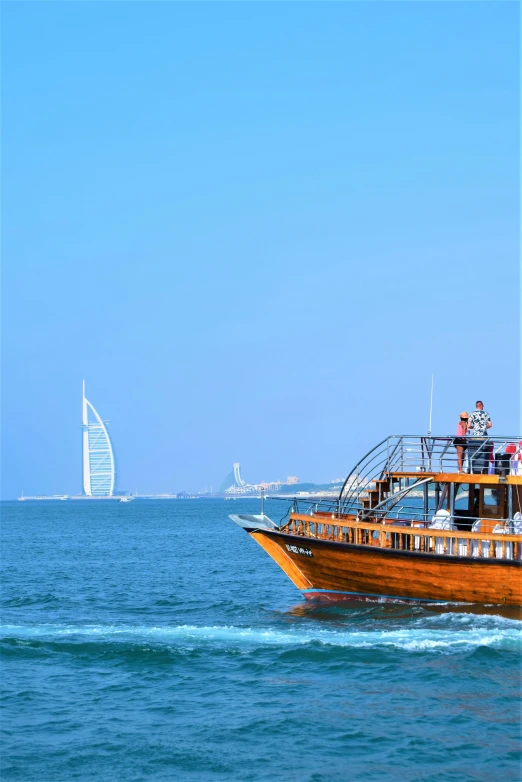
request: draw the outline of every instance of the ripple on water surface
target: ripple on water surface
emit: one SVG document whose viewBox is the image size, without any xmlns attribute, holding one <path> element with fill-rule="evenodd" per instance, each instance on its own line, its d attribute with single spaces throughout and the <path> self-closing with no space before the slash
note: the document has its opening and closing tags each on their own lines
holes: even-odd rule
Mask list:
<svg viewBox="0 0 522 782">
<path fill-rule="evenodd" d="M 509 616 L 441 606 L 435 610 L 399 605 L 314 606 L 303 603 L 293 586 L 257 545 L 227 520 L 223 502 L 135 503 L 116 508 L 77 507 L 69 503 L 4 508 L 3 556 L 6 573 L 0 639 L 4 662 L 4 742 L 2 777 L 6 780 L 176 779 L 211 780 L 464 780 L 519 779 L 520 623 Z"/>
</svg>

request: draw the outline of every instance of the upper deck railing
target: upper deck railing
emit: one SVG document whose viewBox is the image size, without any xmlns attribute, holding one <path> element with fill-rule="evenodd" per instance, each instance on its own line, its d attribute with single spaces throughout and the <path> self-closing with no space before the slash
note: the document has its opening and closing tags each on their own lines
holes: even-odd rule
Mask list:
<svg viewBox="0 0 522 782">
<path fill-rule="evenodd" d="M 488 516 L 510 532 L 514 530 L 514 522 L 521 522 L 522 498 L 522 436 L 467 438 L 460 466 L 454 436 L 439 436 L 405 435 L 386 438 L 361 459 L 350 472 L 337 499 L 316 499 L 296 498 L 288 512 L 313 517 L 328 517 L 340 520 L 354 518 L 357 522 L 392 523 L 399 525 L 419 524 L 425 528 L 430 528 L 440 512 L 450 516 L 443 528 L 451 530 L 484 531 L 483 517 Z M 488 502 L 497 507 L 486 508 L 486 484 L 490 485 Z M 508 483 L 507 492 L 500 490 L 499 483 Z M 456 482 L 459 466 L 465 474 Z M 477 491 L 473 488 L 478 482 L 483 487 Z"/>
<path fill-rule="evenodd" d="M 364 456 L 347 476 L 338 499 L 338 508 L 345 513 L 364 507 L 363 498 L 372 484 L 376 487 L 386 485 L 388 493 L 394 493 L 393 476 L 403 473 L 404 482 L 416 476 L 421 479 L 424 474 L 459 473 L 459 455 L 462 460 L 462 469 L 464 473 L 476 474 L 522 475 L 522 435 L 502 436 L 468 437 L 460 439 L 465 445 L 457 446 L 454 436 L 394 435 L 385 439 Z M 405 488 L 400 482 L 394 487 L 401 491 Z M 456 447 L 463 447 L 460 455 Z"/>
</svg>

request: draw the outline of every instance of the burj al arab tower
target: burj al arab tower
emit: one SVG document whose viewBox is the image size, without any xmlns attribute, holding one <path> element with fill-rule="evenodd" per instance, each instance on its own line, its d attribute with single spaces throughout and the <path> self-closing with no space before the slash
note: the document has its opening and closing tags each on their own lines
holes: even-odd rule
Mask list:
<svg viewBox="0 0 522 782">
<path fill-rule="evenodd" d="M 106 426 L 93 406 L 85 396 L 85 380 L 82 384 L 83 475 L 83 489 L 85 495 L 95 497 L 112 496 L 114 492 L 115 476 L 115 469 L 113 449 Z"/>
</svg>

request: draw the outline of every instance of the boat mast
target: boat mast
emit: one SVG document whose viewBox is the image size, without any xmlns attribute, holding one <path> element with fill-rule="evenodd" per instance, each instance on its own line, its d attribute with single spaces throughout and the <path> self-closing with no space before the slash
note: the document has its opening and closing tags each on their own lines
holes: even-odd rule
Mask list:
<svg viewBox="0 0 522 782">
<path fill-rule="evenodd" d="M 432 374 L 431 386 L 430 403 L 429 427 L 428 432 L 428 436 L 431 436 L 432 426 L 432 421 L 433 399 L 434 379 L 434 375 Z"/>
</svg>

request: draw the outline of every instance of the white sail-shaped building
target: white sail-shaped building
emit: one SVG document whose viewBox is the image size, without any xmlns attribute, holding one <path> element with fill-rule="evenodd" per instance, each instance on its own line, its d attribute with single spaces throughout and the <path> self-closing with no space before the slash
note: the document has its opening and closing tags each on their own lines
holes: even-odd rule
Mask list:
<svg viewBox="0 0 522 782">
<path fill-rule="evenodd" d="M 106 426 L 93 406 L 85 396 L 85 381 L 82 382 L 82 390 L 83 466 L 83 489 L 85 495 L 97 497 L 112 496 L 114 492 L 115 476 L 115 467 L 113 449 Z"/>
</svg>

